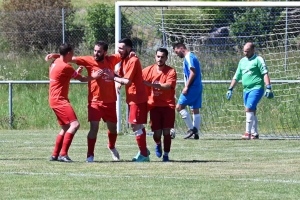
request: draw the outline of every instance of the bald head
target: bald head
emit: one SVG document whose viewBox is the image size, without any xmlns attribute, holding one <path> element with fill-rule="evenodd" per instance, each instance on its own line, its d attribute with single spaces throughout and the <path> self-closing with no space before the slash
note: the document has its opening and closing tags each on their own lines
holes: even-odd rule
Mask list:
<svg viewBox="0 0 300 200">
<path fill-rule="evenodd" d="M 250 58 L 254 55 L 255 51 L 255 47 L 253 43 L 249 42 L 247 42 L 244 46 L 243 50 L 244 54 L 247 58 Z"/>
</svg>

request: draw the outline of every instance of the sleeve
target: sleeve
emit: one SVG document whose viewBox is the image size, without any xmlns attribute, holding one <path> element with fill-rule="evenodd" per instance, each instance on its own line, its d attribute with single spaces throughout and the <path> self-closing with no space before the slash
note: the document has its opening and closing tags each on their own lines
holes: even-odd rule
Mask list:
<svg viewBox="0 0 300 200">
<path fill-rule="evenodd" d="M 242 75 L 242 73 L 240 69 L 241 62 L 239 62 L 239 64 L 235 74 L 233 78 L 234 79 L 237 81 L 239 81 L 241 79 Z"/>
<path fill-rule="evenodd" d="M 66 74 L 69 76 L 71 76 L 71 78 L 76 79 L 80 79 L 82 77 L 81 74 L 80 74 L 69 64 L 67 65 L 66 66 Z"/>
<path fill-rule="evenodd" d="M 76 63 L 77 65 L 81 65 L 85 67 L 86 68 L 92 67 L 91 66 L 91 65 L 89 61 L 89 57 L 83 56 L 79 56 L 77 57 L 76 58 Z"/>
<path fill-rule="evenodd" d="M 193 59 L 190 53 L 189 56 L 186 57 L 186 61 L 188 65 L 188 67 L 189 69 L 196 66 L 194 64 L 193 62 Z"/>
<path fill-rule="evenodd" d="M 113 65 L 116 65 L 117 64 L 122 60 L 120 55 L 118 54 L 113 54 L 109 56 L 110 60 L 111 60 Z"/>
<path fill-rule="evenodd" d="M 151 68 L 149 66 L 147 67 L 142 70 L 142 74 L 143 80 L 148 81 L 149 81 L 149 75 L 148 77 L 149 72 L 149 68 Z"/>
<path fill-rule="evenodd" d="M 174 90 L 176 86 L 177 76 L 176 70 L 174 68 L 170 70 L 170 72 L 167 77 L 166 83 L 169 83 Z"/>
<path fill-rule="evenodd" d="M 133 60 L 132 58 L 132 60 L 128 62 L 128 67 L 127 67 L 123 78 L 125 78 L 131 81 L 133 81 L 135 75 L 138 67 L 142 68 L 141 67 L 141 64 L 139 60 L 135 59 Z"/>
<path fill-rule="evenodd" d="M 264 60 L 261 56 L 259 56 L 257 57 L 258 61 L 258 66 L 260 70 L 260 73 L 263 75 L 268 73 L 268 70 L 266 64 Z"/>
</svg>

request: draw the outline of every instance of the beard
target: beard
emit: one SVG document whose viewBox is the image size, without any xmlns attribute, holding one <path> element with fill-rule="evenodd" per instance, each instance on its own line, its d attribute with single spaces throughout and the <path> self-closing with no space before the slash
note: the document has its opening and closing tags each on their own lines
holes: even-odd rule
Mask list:
<svg viewBox="0 0 300 200">
<path fill-rule="evenodd" d="M 103 61 L 104 59 L 104 55 L 100 56 L 94 56 L 94 59 L 97 61 Z"/>
</svg>

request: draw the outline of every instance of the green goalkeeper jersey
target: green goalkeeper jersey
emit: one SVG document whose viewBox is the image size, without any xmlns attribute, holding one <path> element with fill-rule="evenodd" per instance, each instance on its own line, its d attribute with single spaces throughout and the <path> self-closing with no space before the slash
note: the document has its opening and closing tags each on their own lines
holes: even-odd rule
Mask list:
<svg viewBox="0 0 300 200">
<path fill-rule="evenodd" d="M 242 58 L 239 63 L 238 67 L 234 76 L 234 80 L 238 81 L 242 78 L 242 83 L 244 90 L 244 92 L 249 91 L 255 89 L 263 89 L 264 87 L 264 75 L 268 72 L 267 67 L 264 60 L 261 56 L 255 54 L 250 58 L 249 59 L 246 57 Z"/>
</svg>

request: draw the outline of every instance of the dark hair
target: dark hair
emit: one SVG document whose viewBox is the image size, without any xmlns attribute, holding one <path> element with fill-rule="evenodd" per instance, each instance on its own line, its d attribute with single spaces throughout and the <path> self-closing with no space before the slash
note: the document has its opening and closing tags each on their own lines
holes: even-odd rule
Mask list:
<svg viewBox="0 0 300 200">
<path fill-rule="evenodd" d="M 163 52 L 167 58 L 168 56 L 168 50 L 165 48 L 160 47 L 160 49 L 159 47 L 156 51 L 156 55 L 157 53 L 158 52 Z"/>
<path fill-rule="evenodd" d="M 177 48 L 181 48 L 182 47 L 184 49 L 186 49 L 186 47 L 183 43 L 179 42 L 180 43 L 177 43 L 173 45 L 173 49 Z"/>
<path fill-rule="evenodd" d="M 64 56 L 68 54 L 66 53 L 73 51 L 73 48 L 71 44 L 66 43 L 62 44 L 59 48 L 59 51 L 60 55 Z"/>
<path fill-rule="evenodd" d="M 107 51 L 108 49 L 108 44 L 106 42 L 102 41 L 99 41 L 95 43 L 95 46 L 102 46 L 104 51 Z"/>
<path fill-rule="evenodd" d="M 133 44 L 131 39 L 127 38 L 122 38 L 124 39 L 119 40 L 119 43 L 124 43 L 125 45 L 126 46 L 132 48 L 133 48 Z"/>
</svg>

